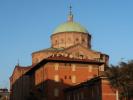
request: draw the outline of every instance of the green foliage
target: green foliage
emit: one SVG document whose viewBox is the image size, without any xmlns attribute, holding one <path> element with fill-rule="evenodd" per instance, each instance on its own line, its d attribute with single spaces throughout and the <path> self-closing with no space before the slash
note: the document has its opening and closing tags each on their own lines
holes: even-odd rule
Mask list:
<svg viewBox="0 0 133 100">
<path fill-rule="evenodd" d="M 106 72 L 107 77 L 109 77 L 110 82 L 112 86 L 113 87 L 119 90 L 120 95 L 121 97 L 126 99 L 127 100 L 131 100 L 129 99 L 133 98 L 133 60 L 131 61 L 130 61 L 126 63 L 127 62 L 122 62 L 118 65 L 114 66 L 116 65 L 111 65 L 107 71 Z"/>
</svg>

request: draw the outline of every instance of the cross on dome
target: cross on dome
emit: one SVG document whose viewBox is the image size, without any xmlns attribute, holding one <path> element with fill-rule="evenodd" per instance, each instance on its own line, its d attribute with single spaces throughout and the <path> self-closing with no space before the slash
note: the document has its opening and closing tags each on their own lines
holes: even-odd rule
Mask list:
<svg viewBox="0 0 133 100">
<path fill-rule="evenodd" d="M 72 7 L 70 3 L 69 9 L 68 22 L 73 22 L 73 18 L 72 9 Z"/>
</svg>

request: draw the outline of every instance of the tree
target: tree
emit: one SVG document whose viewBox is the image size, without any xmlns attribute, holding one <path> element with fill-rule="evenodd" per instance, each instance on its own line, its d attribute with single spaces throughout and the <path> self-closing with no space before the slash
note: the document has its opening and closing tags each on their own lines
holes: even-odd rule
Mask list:
<svg viewBox="0 0 133 100">
<path fill-rule="evenodd" d="M 133 60 L 126 63 L 127 62 L 120 62 L 118 65 L 114 66 L 116 65 L 111 65 L 107 71 L 106 72 L 107 77 L 108 77 L 110 82 L 112 86 L 113 87 L 117 89 L 118 89 L 118 90 L 120 94 L 120 98 L 125 98 L 125 100 L 131 100 L 131 97 L 133 100 Z"/>
</svg>

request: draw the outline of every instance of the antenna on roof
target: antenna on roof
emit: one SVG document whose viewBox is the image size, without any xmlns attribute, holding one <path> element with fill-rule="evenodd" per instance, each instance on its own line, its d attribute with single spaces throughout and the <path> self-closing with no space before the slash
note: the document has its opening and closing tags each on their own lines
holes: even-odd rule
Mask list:
<svg viewBox="0 0 133 100">
<path fill-rule="evenodd" d="M 18 58 L 17 65 L 17 66 L 21 65 L 19 64 L 19 60 Z"/>
</svg>

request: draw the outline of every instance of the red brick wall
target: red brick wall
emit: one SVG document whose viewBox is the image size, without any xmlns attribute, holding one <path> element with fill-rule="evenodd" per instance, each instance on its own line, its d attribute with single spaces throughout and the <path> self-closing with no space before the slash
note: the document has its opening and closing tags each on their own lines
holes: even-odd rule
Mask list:
<svg viewBox="0 0 133 100">
<path fill-rule="evenodd" d="M 112 88 L 108 80 L 104 80 L 103 78 L 102 83 L 102 100 L 107 100 L 108 97 L 108 100 L 116 100 L 116 90 Z"/>
<path fill-rule="evenodd" d="M 71 87 L 65 91 L 66 100 L 116 100 L 116 91 L 110 87 L 112 86 L 110 85 L 108 79 L 107 81 L 107 77 L 106 79 L 101 77 L 101 78 L 98 79 L 98 77 L 96 81 L 95 78 L 93 81 L 93 79 L 84 83 L 82 83 L 76 86 L 72 87 Z"/>
<path fill-rule="evenodd" d="M 48 100 L 53 100 L 57 99 L 60 100 L 64 100 L 64 96 L 63 89 L 67 87 L 73 86 L 80 83 L 85 81 L 97 75 L 98 75 L 98 65 L 82 64 L 67 63 L 66 64 L 64 63 L 47 63 L 47 64 L 43 66 L 37 70 L 36 69 L 35 76 L 35 84 L 38 85 L 44 82 L 44 81 L 48 80 L 47 85 L 48 86 L 44 88 L 47 88 L 48 92 L 48 96 L 46 96 L 50 99 Z M 54 89 L 57 88 L 59 89 L 59 96 L 57 97 L 54 96 Z M 55 75 L 58 75 L 59 76 L 59 80 L 57 83 L 54 79 Z M 72 78 L 74 74 L 76 78 L 76 83 L 72 83 Z M 56 64 L 60 65 L 58 66 L 58 70 L 56 69 L 55 68 L 55 64 Z M 74 69 L 72 71 L 72 68 L 73 64 L 74 64 L 75 68 L 75 71 L 73 71 Z"/>
</svg>

